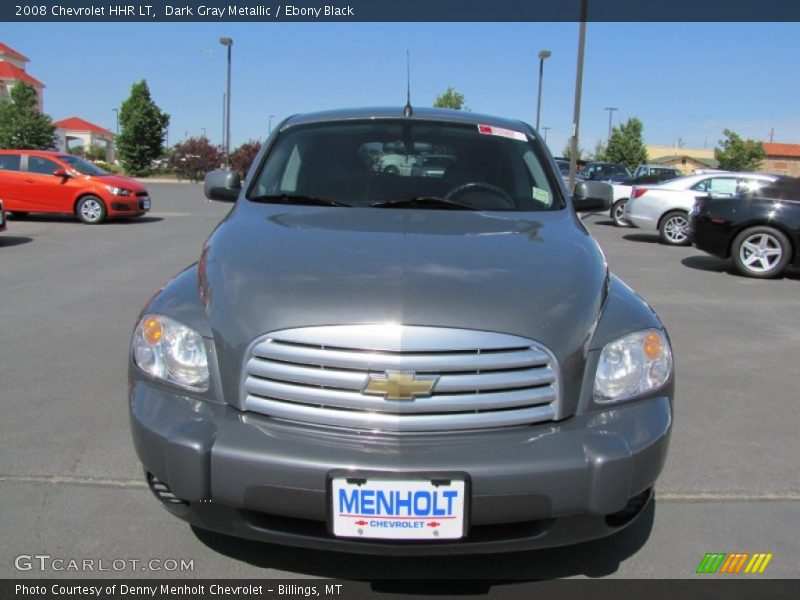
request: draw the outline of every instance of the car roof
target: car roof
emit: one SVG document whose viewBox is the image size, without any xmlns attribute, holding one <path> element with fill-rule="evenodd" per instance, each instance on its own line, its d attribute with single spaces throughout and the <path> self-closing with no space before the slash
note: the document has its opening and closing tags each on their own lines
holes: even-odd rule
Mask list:
<svg viewBox="0 0 800 600">
<path fill-rule="evenodd" d="M 67 153 L 56 151 L 33 150 L 27 149 L 0 149 L 0 154 L 18 154 L 35 155 L 39 155 L 53 157 L 58 157 L 63 156 Z"/>
<path fill-rule="evenodd" d="M 411 117 L 404 117 L 404 107 L 371 107 L 369 108 L 359 108 L 341 109 L 301 114 L 290 117 L 283 123 L 281 130 L 295 126 L 316 123 L 336 122 L 352 120 L 389 119 L 408 119 L 414 121 L 434 121 L 478 125 L 486 125 L 521 131 L 535 137 L 534 129 L 522 121 L 459 110 L 421 107 L 413 107 Z"/>
</svg>

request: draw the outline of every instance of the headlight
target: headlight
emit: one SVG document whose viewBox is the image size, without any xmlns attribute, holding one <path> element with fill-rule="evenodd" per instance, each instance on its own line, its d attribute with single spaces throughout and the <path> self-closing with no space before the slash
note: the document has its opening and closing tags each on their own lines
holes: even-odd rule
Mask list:
<svg viewBox="0 0 800 600">
<path fill-rule="evenodd" d="M 596 402 L 607 403 L 624 400 L 659 388 L 667 382 L 672 371 L 673 359 L 668 340 L 663 332 L 655 329 L 648 329 L 627 335 L 605 345 L 600 356 L 595 377 L 594 394 Z"/>
<path fill-rule="evenodd" d="M 158 315 L 146 315 L 140 321 L 135 330 L 132 342 L 133 361 L 141 370 L 153 377 L 194 390 L 203 391 L 208 388 L 209 374 L 205 345 L 202 337 L 194 330 L 170 318 Z"/>
<path fill-rule="evenodd" d="M 132 191 L 127 189 L 111 186 L 105 186 L 108 191 L 113 195 L 122 196 L 130 196 Z"/>
</svg>

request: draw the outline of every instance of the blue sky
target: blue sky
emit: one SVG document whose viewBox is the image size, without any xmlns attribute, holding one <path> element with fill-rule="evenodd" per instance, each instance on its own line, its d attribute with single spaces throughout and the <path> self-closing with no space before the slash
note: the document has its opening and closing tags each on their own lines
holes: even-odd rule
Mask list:
<svg viewBox="0 0 800 600">
<path fill-rule="evenodd" d="M 403 105 L 405 98 L 405 49 L 412 51 L 412 103 L 431 106 L 435 96 L 449 85 L 464 93 L 471 110 L 535 122 L 538 50 L 549 49 L 553 54 L 545 63 L 542 126 L 549 126 L 548 141 L 555 155 L 561 153 L 570 132 L 575 78 L 578 29 L 577 23 L 395 24 L 273 23 L 109 24 L 0 24 L 0 40 L 29 57 L 28 72 L 45 83 L 45 111 L 55 119 L 76 115 L 113 129 L 113 111 L 128 95 L 131 83 L 146 78 L 156 103 L 171 115 L 169 143 L 206 131 L 212 141 L 221 141 L 223 93 L 225 89 L 225 50 L 217 41 L 221 35 L 233 37 L 232 145 L 266 136 L 270 114 L 278 120 L 293 113 L 352 106 Z M 774 127 L 775 141 L 800 143 L 800 82 L 795 75 L 800 54 L 800 24 L 634 23 L 588 24 L 580 143 L 587 151 L 607 135 L 608 106 L 619 107 L 614 123 L 633 115 L 643 120 L 647 144 L 673 144 L 680 137 L 686 146 L 712 148 L 726 126 L 748 137 L 766 140 Z"/>
</svg>

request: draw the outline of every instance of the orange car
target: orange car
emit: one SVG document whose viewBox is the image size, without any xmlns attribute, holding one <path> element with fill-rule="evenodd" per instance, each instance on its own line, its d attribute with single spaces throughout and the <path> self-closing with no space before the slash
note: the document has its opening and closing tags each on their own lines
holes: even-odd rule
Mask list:
<svg viewBox="0 0 800 600">
<path fill-rule="evenodd" d="M 95 224 L 112 217 L 141 216 L 150 210 L 150 198 L 146 189 L 134 179 L 110 174 L 95 165 L 76 156 L 64 153 L 27 150 L 0 150 L 0 195 L 7 211 L 21 216 L 31 212 L 75 214 L 84 223 Z"/>
</svg>

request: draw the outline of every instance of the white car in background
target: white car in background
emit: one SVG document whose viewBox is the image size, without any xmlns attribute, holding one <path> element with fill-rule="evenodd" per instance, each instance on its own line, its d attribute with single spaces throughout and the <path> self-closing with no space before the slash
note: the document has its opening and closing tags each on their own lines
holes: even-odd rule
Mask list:
<svg viewBox="0 0 800 600">
<path fill-rule="evenodd" d="M 644 164 L 638 166 L 631 181 L 612 182 L 613 194 L 613 201 L 610 215 L 616 226 L 625 227 L 630 225 L 625 219 L 624 215 L 625 205 L 631 195 L 634 185 L 653 185 L 683 176 L 683 174 L 678 168 L 669 166 Z"/>
<path fill-rule="evenodd" d="M 718 198 L 732 197 L 743 192 L 755 190 L 776 180 L 778 176 L 747 173 L 719 172 L 686 176 L 659 184 L 634 187 L 629 200 L 625 203 L 624 218 L 634 226 L 644 230 L 658 231 L 663 243 L 671 245 L 689 245 L 689 213 L 692 209 L 697 198 L 703 196 Z"/>
</svg>

